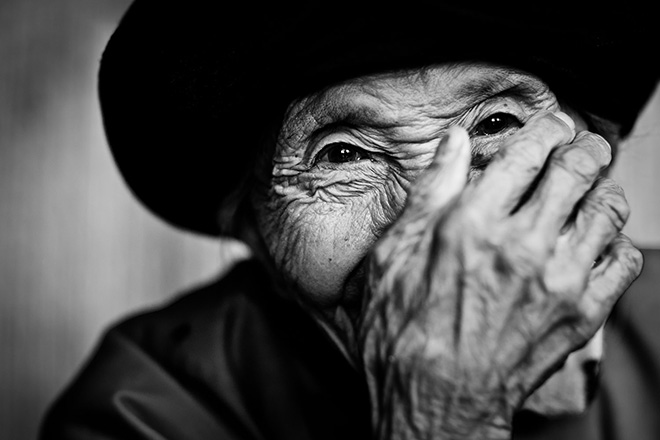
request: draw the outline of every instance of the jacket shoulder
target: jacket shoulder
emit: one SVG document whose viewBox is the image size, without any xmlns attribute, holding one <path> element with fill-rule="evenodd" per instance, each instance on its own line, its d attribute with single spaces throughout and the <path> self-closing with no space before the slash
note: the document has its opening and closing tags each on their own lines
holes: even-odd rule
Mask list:
<svg viewBox="0 0 660 440">
<path fill-rule="evenodd" d="M 223 278 L 184 293 L 167 305 L 126 318 L 105 332 L 94 352 L 73 381 L 50 409 L 42 425 L 41 439 L 93 439 L 228 438 L 260 438 L 256 433 L 250 433 L 249 427 L 230 413 L 241 413 L 240 402 L 228 387 L 220 395 L 225 402 L 218 402 L 218 396 L 208 392 L 206 381 L 218 381 L 217 375 L 227 368 L 223 345 L 212 343 L 215 336 L 230 324 L 221 315 L 234 315 L 236 310 L 252 308 L 254 302 L 251 298 L 260 293 L 253 292 L 246 275 L 258 269 L 249 263 L 240 263 Z M 220 418 L 217 413 L 221 407 L 232 409 Z"/>
</svg>

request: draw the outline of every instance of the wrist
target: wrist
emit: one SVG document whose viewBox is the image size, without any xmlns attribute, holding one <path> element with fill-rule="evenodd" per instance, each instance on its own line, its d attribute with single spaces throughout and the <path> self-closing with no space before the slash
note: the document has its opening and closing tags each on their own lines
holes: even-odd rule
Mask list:
<svg viewBox="0 0 660 440">
<path fill-rule="evenodd" d="M 513 409 L 508 405 L 505 392 L 500 389 L 485 389 L 475 386 L 476 380 L 467 381 L 456 378 L 444 378 L 433 361 L 421 366 L 419 360 L 410 364 L 390 357 L 387 363 L 374 371 L 381 371 L 384 375 L 377 379 L 374 374 L 369 374 L 369 382 L 375 413 L 376 438 L 380 440 L 417 440 L 421 438 L 435 438 L 445 440 L 511 440 Z"/>
</svg>

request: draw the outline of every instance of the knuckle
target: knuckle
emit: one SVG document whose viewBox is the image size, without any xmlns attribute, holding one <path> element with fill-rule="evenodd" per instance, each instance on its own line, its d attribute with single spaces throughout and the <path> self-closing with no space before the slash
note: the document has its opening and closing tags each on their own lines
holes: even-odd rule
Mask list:
<svg viewBox="0 0 660 440">
<path fill-rule="evenodd" d="M 461 230 L 466 233 L 480 231 L 487 228 L 490 217 L 488 211 L 488 206 L 480 202 L 473 197 L 473 193 L 468 189 L 456 200 L 451 212 L 444 216 L 444 221 L 458 230 Z"/>
<path fill-rule="evenodd" d="M 601 170 L 601 165 L 589 150 L 578 147 L 574 145 L 569 145 L 556 150 L 552 156 L 551 160 L 554 166 L 564 169 L 568 173 L 576 177 L 581 181 L 589 183 L 595 179 Z"/>
<path fill-rule="evenodd" d="M 567 323 L 568 328 L 574 342 L 578 346 L 582 345 L 591 339 L 601 325 L 603 318 L 602 313 L 603 312 L 585 309 L 579 306 L 576 306 L 577 312 L 573 320 Z"/>
<path fill-rule="evenodd" d="M 536 272 L 544 266 L 549 256 L 550 250 L 546 242 L 541 238 L 536 236 L 525 234 L 520 234 L 514 237 L 508 236 L 506 241 L 500 244 L 505 250 L 505 252 L 514 267 L 518 267 L 522 272 L 532 273 Z"/>
<path fill-rule="evenodd" d="M 580 296 L 576 289 L 565 291 L 560 294 L 561 295 L 557 295 L 556 304 L 556 308 L 564 318 L 578 318 L 583 317 L 583 312 L 580 307 L 580 302 L 579 300 Z"/>
<path fill-rule="evenodd" d="M 545 149 L 541 140 L 535 132 L 521 133 L 505 147 L 500 150 L 500 159 L 507 162 L 514 167 L 524 167 L 537 174 L 540 172 L 545 161 Z"/>
<path fill-rule="evenodd" d="M 630 207 L 625 199 L 621 197 L 612 197 L 610 201 L 607 203 L 609 216 L 611 222 L 615 226 L 620 230 L 624 227 L 630 217 L 631 211 Z"/>
<path fill-rule="evenodd" d="M 564 120 L 555 113 L 550 111 L 545 111 L 537 114 L 529 126 L 531 130 L 540 129 L 545 135 L 545 139 L 552 142 L 559 142 L 557 143 L 567 142 L 574 134 L 573 130 L 568 121 Z M 569 119 L 568 115 L 564 114 Z"/>
<path fill-rule="evenodd" d="M 545 273 L 544 284 L 549 291 L 553 292 L 559 302 L 568 310 L 576 310 L 578 299 L 586 287 L 587 277 L 585 273 L 573 267 L 563 267 L 561 271 L 557 271 L 551 274 Z"/>
<path fill-rule="evenodd" d="M 536 167 L 540 170 L 545 162 L 549 153 L 553 148 L 570 142 L 574 134 L 573 130 L 566 121 L 551 112 L 541 112 L 533 117 L 525 126 L 509 139 L 505 147 L 501 149 L 503 156 L 520 164 L 527 164 Z"/>
<path fill-rule="evenodd" d="M 605 217 L 617 230 L 621 230 L 625 225 L 630 217 L 631 211 L 630 207 L 623 193 L 612 187 L 600 187 L 592 191 L 593 195 L 584 199 L 583 204 L 584 210 L 593 212 Z"/>
<path fill-rule="evenodd" d="M 603 189 L 619 194 L 625 198 L 625 194 L 623 189 L 617 182 L 612 179 L 604 177 L 599 178 L 595 189 Z"/>
<path fill-rule="evenodd" d="M 462 227 L 462 229 L 466 229 L 474 231 L 482 231 L 485 226 L 486 216 L 483 209 L 479 205 L 464 203 L 458 211 L 457 215 L 453 218 L 456 227 Z"/>
<path fill-rule="evenodd" d="M 442 248 L 446 250 L 466 246 L 473 244 L 482 242 L 484 238 L 483 214 L 476 209 L 471 208 L 457 210 L 453 215 L 445 217 L 442 222 L 437 223 L 433 226 L 432 231 L 433 240 L 435 248 Z"/>
<path fill-rule="evenodd" d="M 581 292 L 576 288 L 572 286 L 570 289 L 555 291 L 551 291 L 549 294 L 549 302 L 547 306 L 549 310 L 553 313 L 555 320 L 564 323 L 582 320 L 584 317 L 580 305 Z"/>
</svg>

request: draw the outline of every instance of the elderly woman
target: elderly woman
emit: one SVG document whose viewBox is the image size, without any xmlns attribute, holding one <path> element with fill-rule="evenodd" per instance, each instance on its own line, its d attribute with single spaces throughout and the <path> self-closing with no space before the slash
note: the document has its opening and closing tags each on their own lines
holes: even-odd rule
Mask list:
<svg viewBox="0 0 660 440">
<path fill-rule="evenodd" d="M 615 303 L 640 272 L 643 258 L 621 231 L 630 212 L 621 188 L 605 177 L 618 141 L 628 132 L 658 78 L 649 61 L 632 55 L 644 34 L 602 26 L 615 17 L 558 8 L 546 11 L 506 10 L 497 5 L 481 8 L 421 1 L 404 4 L 324 2 L 229 6 L 210 1 L 135 1 L 108 45 L 100 71 L 100 95 L 108 138 L 120 170 L 138 198 L 170 223 L 197 232 L 238 237 L 250 246 L 253 258 L 237 264 L 223 279 L 190 293 L 160 310 L 133 317 L 110 330 L 93 358 L 51 411 L 42 431 L 43 438 L 238 439 L 427 439 L 508 439 L 513 435 L 538 439 L 554 431 L 544 419 L 583 412 L 590 402 L 602 346 L 602 327 Z M 598 438 L 570 429 L 558 438 Z M 617 10 L 617 22 L 632 22 Z"/>
</svg>

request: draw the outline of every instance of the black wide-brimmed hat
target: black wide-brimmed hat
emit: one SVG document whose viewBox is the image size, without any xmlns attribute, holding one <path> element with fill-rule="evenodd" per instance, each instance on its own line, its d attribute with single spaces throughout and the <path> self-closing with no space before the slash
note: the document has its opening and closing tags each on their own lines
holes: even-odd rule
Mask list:
<svg viewBox="0 0 660 440">
<path fill-rule="evenodd" d="M 136 0 L 123 18 L 103 54 L 99 78 L 100 99 L 107 138 L 119 169 L 134 194 L 153 212 L 175 226 L 209 235 L 218 235 L 217 213 L 224 200 L 243 180 L 265 135 L 293 99 L 334 83 L 367 74 L 454 61 L 486 61 L 515 67 L 539 76 L 574 106 L 621 124 L 624 132 L 629 131 L 658 81 L 658 46 L 645 20 L 653 14 L 635 5 L 600 2 L 597 9 L 576 8 L 577 2 L 540 2 L 544 6 L 522 6 L 513 2 L 373 1 L 346 0 L 261 2 L 212 0 Z"/>
</svg>

